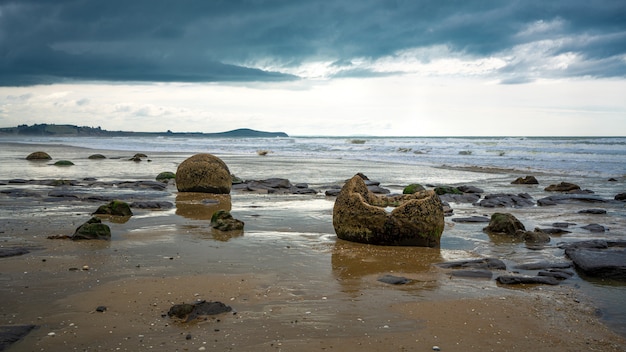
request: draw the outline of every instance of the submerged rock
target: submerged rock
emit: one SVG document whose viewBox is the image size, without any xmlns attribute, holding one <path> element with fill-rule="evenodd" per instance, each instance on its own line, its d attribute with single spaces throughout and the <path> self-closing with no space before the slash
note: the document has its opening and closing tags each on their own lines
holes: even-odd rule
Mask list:
<svg viewBox="0 0 626 352">
<path fill-rule="evenodd" d="M 411 282 L 411 280 L 405 277 L 401 277 L 387 274 L 377 279 L 377 281 L 389 284 L 395 285 L 399 285 L 406 284 Z"/>
<path fill-rule="evenodd" d="M 461 269 L 459 268 L 485 269 L 506 270 L 506 264 L 501 260 L 494 258 L 483 258 L 479 259 L 472 259 L 456 261 L 435 264 L 439 267 L 447 269 Z"/>
<path fill-rule="evenodd" d="M 626 280 L 626 248 L 620 247 L 609 247 L 605 248 L 570 248 L 565 250 L 565 254 L 573 261 L 576 268 L 588 276 L 614 279 L 624 281 Z"/>
<path fill-rule="evenodd" d="M 212 228 L 222 231 L 242 231 L 244 227 L 244 222 L 234 218 L 228 211 L 223 210 L 219 210 L 213 214 L 211 220 L 211 224 Z"/>
<path fill-rule="evenodd" d="M 497 276 L 496 281 L 501 284 L 508 285 L 531 284 L 539 284 L 558 285 L 560 280 L 550 276 L 534 276 L 512 275 L 502 275 L 498 277 Z"/>
<path fill-rule="evenodd" d="M 23 255 L 31 252 L 27 249 L 22 247 L 17 247 L 15 248 L 0 248 L 0 258 L 5 257 L 9 257 Z"/>
<path fill-rule="evenodd" d="M 587 194 L 560 194 L 539 199 L 536 203 L 540 206 L 548 206 L 566 203 L 575 202 L 598 203 L 606 203 L 606 200 L 598 196 Z"/>
<path fill-rule="evenodd" d="M 472 217 L 453 218 L 452 220 L 453 222 L 464 223 L 486 223 L 490 222 L 490 218 L 483 216 L 470 216 Z"/>
<path fill-rule="evenodd" d="M 198 192 L 218 194 L 229 194 L 232 186 L 232 180 L 230 172 L 227 166 L 222 160 L 215 156 L 207 153 L 197 154 L 183 161 L 178 167 L 176 174 L 176 185 L 179 192 Z"/>
<path fill-rule="evenodd" d="M 53 164 L 56 166 L 71 166 L 75 165 L 74 163 L 68 160 L 60 160 L 56 162 Z"/>
<path fill-rule="evenodd" d="M 217 301 L 213 302 L 209 302 L 202 300 L 204 301 L 197 302 L 193 304 L 189 304 L 185 303 L 173 305 L 169 310 L 167 314 L 170 318 L 176 318 L 181 320 L 184 322 L 189 322 L 206 315 L 215 315 L 232 311 L 231 307 Z"/>
<path fill-rule="evenodd" d="M 166 171 L 167 172 L 162 172 L 157 175 L 155 179 L 156 179 L 156 181 L 164 182 L 168 182 L 170 179 L 174 179 L 176 178 L 176 174 L 172 172 Z"/>
<path fill-rule="evenodd" d="M 581 189 L 578 185 L 572 183 L 564 182 L 560 182 L 562 183 L 550 185 L 543 190 L 550 192 L 566 192 L 577 191 Z"/>
<path fill-rule="evenodd" d="M 36 325 L 5 325 L 0 327 L 0 351 L 3 351 L 8 348 L 14 343 L 18 341 L 25 336 L 31 331 L 37 327 Z"/>
<path fill-rule="evenodd" d="M 493 208 L 496 207 L 519 207 L 534 206 L 533 197 L 526 193 L 514 194 L 508 194 L 500 193 L 498 194 L 491 194 L 484 196 L 486 197 L 476 204 L 483 207 Z"/>
<path fill-rule="evenodd" d="M 89 156 L 88 159 L 96 160 L 103 159 L 107 159 L 105 158 L 107 157 L 102 154 L 93 154 Z"/>
<path fill-rule="evenodd" d="M 402 245 L 432 247 L 438 247 L 444 227 L 444 216 L 442 203 L 438 196 L 432 191 L 423 191 L 413 194 L 390 197 L 378 196 L 368 189 L 362 177 L 357 174 L 348 181 L 343 187 L 335 202 L 333 209 L 333 225 L 338 237 L 349 241 L 382 245 Z M 384 207 L 398 205 L 388 213 Z"/>
</svg>

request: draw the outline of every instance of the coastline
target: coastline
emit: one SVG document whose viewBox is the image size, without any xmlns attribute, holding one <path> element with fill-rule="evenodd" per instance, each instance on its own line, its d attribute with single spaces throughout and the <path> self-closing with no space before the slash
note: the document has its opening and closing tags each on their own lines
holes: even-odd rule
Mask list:
<svg viewBox="0 0 626 352">
<path fill-rule="evenodd" d="M 548 349 L 560 351 L 591 349 L 620 351 L 626 349 L 626 341 L 599 322 L 592 304 L 572 286 L 503 288 L 490 281 L 453 279 L 432 264 L 469 255 L 464 248 L 432 251 L 412 248 L 382 248 L 348 243 L 335 239 L 332 227 L 332 199 L 322 195 L 306 196 L 241 194 L 233 192 L 229 203 L 233 213 L 247 223 L 243 236 L 220 238 L 208 227 L 206 204 L 190 202 L 191 208 L 181 214 L 180 207 L 160 211 L 140 210 L 126 223 L 110 223 L 114 237 L 109 243 L 48 240 L 47 235 L 70 234 L 98 204 L 71 200 L 49 203 L 33 198 L 0 198 L 4 208 L 3 247 L 18 246 L 30 247 L 30 254 L 0 259 L 3 301 L 0 312 L 7 324 L 33 324 L 40 326 L 8 350 L 55 350 L 71 348 L 90 350 L 197 350 L 203 346 L 220 350 L 282 350 L 361 349 L 370 351 L 443 349 L 471 351 Z M 300 178 L 320 171 L 300 159 L 223 156 L 235 174 L 281 177 L 283 168 L 297 164 L 302 170 L 290 174 Z M 163 316 L 171 305 L 198 299 L 217 300 L 232 306 L 238 312 L 187 325 L 176 323 Z M 124 163 L 109 179 L 152 179 L 155 170 L 175 167 L 184 153 L 154 153 L 151 164 Z M 315 187 L 336 182 L 361 170 L 368 163 L 330 160 L 324 165 L 329 175 L 315 175 Z M 377 281 L 378 276 L 388 273 L 410 277 L 415 283 L 407 286 L 388 286 Z M 378 165 L 365 172 L 382 181 L 385 174 L 407 168 L 393 165 Z M 510 179 L 510 174 L 484 175 L 467 173 L 466 180 L 479 183 L 489 179 Z M 161 198 L 178 205 L 175 188 L 170 185 Z M 59 149 L 86 158 L 87 151 L 64 146 Z M 94 164 L 86 164 L 85 177 L 106 175 L 93 172 Z M 22 156 L 32 145 L 20 145 L 13 154 Z M 399 187 L 404 179 L 395 179 L 390 187 Z M 107 306 L 106 312 L 95 312 L 96 306 Z M 458 206 L 459 213 L 477 210 Z M 56 178 L 68 170 L 49 169 L 54 170 Z M 439 179 L 440 175 L 433 171 L 431 178 Z M 68 270 L 87 266 L 88 270 Z M 26 163 L 19 159 L 12 166 Z M 115 150 L 115 155 L 130 154 Z"/>
</svg>

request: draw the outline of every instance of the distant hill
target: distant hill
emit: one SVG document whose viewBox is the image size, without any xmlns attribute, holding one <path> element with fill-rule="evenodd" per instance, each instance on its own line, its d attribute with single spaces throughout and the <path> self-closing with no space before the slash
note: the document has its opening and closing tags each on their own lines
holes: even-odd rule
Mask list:
<svg viewBox="0 0 626 352">
<path fill-rule="evenodd" d="M 48 136 L 106 136 L 110 137 L 115 136 L 179 136 L 183 137 L 187 136 L 206 137 L 229 137 L 233 138 L 254 137 L 289 137 L 285 132 L 267 132 L 244 128 L 224 132 L 214 133 L 188 132 L 174 132 L 170 131 L 162 132 L 141 132 L 119 131 L 110 131 L 104 130 L 99 127 L 92 127 L 69 125 L 45 124 L 36 124 L 29 126 L 25 124 L 16 127 L 0 128 L 0 136 L 13 135 Z"/>
</svg>

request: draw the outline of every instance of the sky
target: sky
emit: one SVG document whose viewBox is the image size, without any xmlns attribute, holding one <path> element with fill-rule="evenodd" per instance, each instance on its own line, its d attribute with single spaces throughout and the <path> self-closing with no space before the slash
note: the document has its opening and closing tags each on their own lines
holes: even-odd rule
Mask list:
<svg viewBox="0 0 626 352">
<path fill-rule="evenodd" d="M 158 132 L 219 132 L 240 128 L 285 132 L 294 135 L 355 136 L 626 136 L 626 0 L 476 0 L 454 1 L 428 0 L 104 0 L 0 0 L 0 128 L 39 123 L 72 124 L 114 130 Z"/>
</svg>

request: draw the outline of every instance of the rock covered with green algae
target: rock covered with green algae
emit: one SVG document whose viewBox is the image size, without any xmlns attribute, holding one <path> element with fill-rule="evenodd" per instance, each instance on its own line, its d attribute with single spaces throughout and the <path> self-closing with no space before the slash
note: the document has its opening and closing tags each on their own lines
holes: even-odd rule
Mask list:
<svg viewBox="0 0 626 352">
<path fill-rule="evenodd" d="M 176 185 L 179 192 L 199 192 L 217 194 L 229 194 L 232 186 L 232 178 L 229 170 L 226 164 L 219 158 L 211 154 L 205 153 L 201 153 L 188 158 L 179 165 L 176 174 Z"/>
<path fill-rule="evenodd" d="M 76 229 L 75 233 L 71 237 L 72 240 L 111 240 L 111 233 L 110 229 L 108 225 L 102 223 L 101 220 L 95 217 L 92 218 L 82 225 Z"/>
<path fill-rule="evenodd" d="M 223 210 L 219 210 L 213 214 L 211 220 L 211 224 L 212 228 L 222 231 L 242 231 L 244 227 L 244 222 L 234 218 L 228 211 Z"/>
<path fill-rule="evenodd" d="M 369 190 L 361 176 L 355 175 L 344 185 L 335 202 L 333 210 L 333 224 L 337 236 L 341 239 L 356 242 L 380 245 L 390 245 L 438 247 L 444 227 L 444 215 L 442 202 L 434 191 L 430 190 L 389 197 L 376 195 Z M 395 205 L 393 210 L 389 212 L 384 208 Z"/>
<path fill-rule="evenodd" d="M 132 216 L 133 214 L 131 210 L 129 205 L 125 202 L 117 200 L 114 200 L 105 205 L 100 206 L 94 213 L 95 214 L 107 215 L 120 216 Z"/>
</svg>

